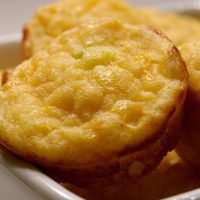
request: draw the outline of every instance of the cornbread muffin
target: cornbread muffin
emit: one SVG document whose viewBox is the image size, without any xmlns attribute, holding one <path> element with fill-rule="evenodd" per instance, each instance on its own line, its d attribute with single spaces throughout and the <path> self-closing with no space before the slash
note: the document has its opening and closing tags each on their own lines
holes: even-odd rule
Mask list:
<svg viewBox="0 0 200 200">
<path fill-rule="evenodd" d="M 185 112 L 183 126 L 182 130 L 184 134 L 183 135 L 179 145 L 178 146 L 177 150 L 180 155 L 186 160 L 199 167 L 200 167 L 200 156 L 199 158 L 200 150 L 200 55 L 200 40 L 199 42 L 189 43 L 185 44 L 180 47 L 184 60 L 185 59 L 189 73 L 189 86 L 187 98 L 185 105 Z"/>
<path fill-rule="evenodd" d="M 63 33 L 44 51 L 39 52 L 16 68 L 9 80 L 4 86 L 0 94 L 0 138 L 1 144 L 22 157 L 42 166 L 48 171 L 55 173 L 63 180 L 87 187 L 103 185 L 110 183 L 116 184 L 136 179 L 146 174 L 156 167 L 164 155 L 175 146 L 179 137 L 179 124 L 181 117 L 182 105 L 184 101 L 187 88 L 187 70 L 177 48 L 161 33 L 145 26 L 135 26 L 115 20 L 104 20 L 91 24 L 84 24 Z"/>
<path fill-rule="evenodd" d="M 39 8 L 36 12 L 34 16 L 26 25 L 24 29 L 24 52 L 27 57 L 31 56 L 36 52 L 45 48 L 53 39 L 66 30 L 68 30 L 84 22 L 84 23 L 97 20 L 100 18 L 107 18 L 107 17 L 119 19 L 131 23 L 135 21 L 135 16 L 131 8 L 120 0 L 72 0 L 61 0 L 46 6 Z"/>
<path fill-rule="evenodd" d="M 152 9 L 146 8 L 141 9 L 132 7 L 124 2 L 120 0 L 62 0 L 57 2 L 50 5 L 39 8 L 36 12 L 34 16 L 26 25 L 24 29 L 24 34 L 23 47 L 25 55 L 29 57 L 40 50 L 44 49 L 51 41 L 64 31 L 72 28 L 82 23 L 87 22 L 94 21 L 100 18 L 106 18 L 110 17 L 122 20 L 128 23 L 139 24 L 145 24 L 151 26 L 155 28 L 163 31 L 176 45 L 180 45 L 186 42 L 192 41 L 196 39 L 200 39 L 200 21 L 190 17 L 188 17 L 175 14 L 167 14 L 161 13 Z"/>
<path fill-rule="evenodd" d="M 135 15 L 139 17 L 137 18 L 138 22 L 142 24 L 146 24 L 162 31 L 171 39 L 174 44 L 178 46 L 188 42 L 192 42 L 198 40 L 200 40 L 200 20 L 196 19 L 196 18 L 179 14 L 171 13 L 162 13 L 157 11 L 150 8 L 143 8 L 139 9 L 135 9 Z"/>
</svg>

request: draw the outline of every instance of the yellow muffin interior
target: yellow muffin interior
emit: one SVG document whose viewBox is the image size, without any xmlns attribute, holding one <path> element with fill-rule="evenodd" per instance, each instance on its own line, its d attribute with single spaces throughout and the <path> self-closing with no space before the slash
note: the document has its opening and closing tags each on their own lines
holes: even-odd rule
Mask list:
<svg viewBox="0 0 200 200">
<path fill-rule="evenodd" d="M 159 132 L 174 110 L 187 85 L 187 72 L 177 51 L 171 42 L 158 33 L 145 26 L 134 26 L 115 20 L 104 20 L 94 24 L 85 24 L 62 34 L 44 51 L 40 52 L 16 68 L 9 82 L 5 85 L 0 93 L 0 141 L 19 153 L 32 157 L 37 157 L 52 164 L 68 165 L 81 164 L 87 164 L 107 160 L 126 148 L 135 147 Z"/>
</svg>

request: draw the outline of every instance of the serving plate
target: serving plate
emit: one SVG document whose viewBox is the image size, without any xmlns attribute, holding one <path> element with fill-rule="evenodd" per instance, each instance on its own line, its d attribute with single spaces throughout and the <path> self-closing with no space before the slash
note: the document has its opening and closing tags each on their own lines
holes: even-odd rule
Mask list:
<svg viewBox="0 0 200 200">
<path fill-rule="evenodd" d="M 39 194 L 42 198 L 49 200 L 82 200 L 84 199 L 66 189 L 32 165 L 11 154 L 7 151 L 4 148 L 0 147 L 0 166 L 7 168 L 11 172 L 34 191 Z M 21 38 L 21 33 L 17 34 L 13 34 L 5 36 L 0 36 L 0 68 L 13 67 L 20 63 L 23 59 L 23 56 L 21 52 L 21 48 L 20 44 Z M 162 2 L 158 0 L 151 1 L 151 5 L 161 10 L 166 11 L 176 11 L 181 12 L 186 9 L 191 10 L 200 10 L 200 1 L 195 0 L 193 1 L 189 0 L 175 1 Z M 192 191 L 172 197 L 167 198 L 164 200 L 195 200 L 200 199 L 200 188 Z M 144 0 L 143 3 L 135 3 L 141 5 L 146 5 Z"/>
</svg>

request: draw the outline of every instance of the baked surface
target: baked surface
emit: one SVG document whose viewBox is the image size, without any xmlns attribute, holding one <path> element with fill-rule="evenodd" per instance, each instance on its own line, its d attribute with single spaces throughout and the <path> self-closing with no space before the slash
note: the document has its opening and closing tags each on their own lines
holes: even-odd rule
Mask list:
<svg viewBox="0 0 200 200">
<path fill-rule="evenodd" d="M 9 80 L 4 86 L 0 94 L 0 137 L 1 143 L 12 151 L 59 174 L 60 176 L 78 184 L 92 184 L 95 178 L 102 178 L 101 184 L 108 181 L 115 182 L 122 182 L 127 179 L 138 177 L 147 173 L 157 166 L 164 155 L 175 146 L 179 136 L 178 130 L 182 107 L 187 87 L 187 71 L 184 63 L 176 47 L 161 33 L 145 26 L 135 26 L 115 20 L 104 20 L 91 24 L 84 24 L 62 34 L 44 51 L 39 52 L 16 68 Z"/>
<path fill-rule="evenodd" d="M 76 0 L 61 0 L 46 6 L 45 6 L 38 9 L 33 17 L 26 25 L 24 29 L 24 54 L 28 57 L 41 50 L 45 49 L 47 45 L 61 33 L 83 23 L 88 23 L 99 19 L 100 18 L 113 18 L 126 21 L 128 23 L 133 23 L 135 20 L 135 15 L 130 7 L 121 0 Z"/>
<path fill-rule="evenodd" d="M 165 33 L 173 43 L 177 46 L 190 42 L 193 42 L 197 40 L 200 40 L 200 20 L 193 17 L 188 16 L 174 13 L 163 13 L 153 9 L 149 8 L 138 8 L 140 9 L 135 8 L 134 10 L 137 17 L 136 21 L 138 21 L 137 23 L 145 24 L 153 27 Z"/>
<path fill-rule="evenodd" d="M 32 19 L 27 23 L 24 29 L 24 37 L 23 46 L 25 55 L 29 57 L 40 50 L 45 49 L 48 44 L 60 34 L 65 31 L 70 29 L 82 23 L 86 23 L 97 20 L 100 18 L 113 18 L 125 21 L 126 23 L 139 24 L 145 24 L 151 26 L 164 32 L 176 45 L 180 45 L 186 42 L 190 42 L 200 38 L 200 22 L 194 18 L 175 14 L 167 13 L 161 13 L 152 9 L 146 8 L 141 9 L 133 7 L 120 0 L 73 0 L 62 0 L 53 4 L 39 8 Z"/>
</svg>

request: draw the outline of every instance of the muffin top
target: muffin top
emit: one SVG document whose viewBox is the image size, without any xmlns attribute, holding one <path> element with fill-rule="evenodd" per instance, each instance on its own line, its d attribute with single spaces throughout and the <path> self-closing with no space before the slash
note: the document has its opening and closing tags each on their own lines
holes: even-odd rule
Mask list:
<svg viewBox="0 0 200 200">
<path fill-rule="evenodd" d="M 60 35 L 45 51 L 41 51 L 17 67 L 9 81 L 5 84 L 0 92 L 0 139 L 1 143 L 19 154 L 32 159 L 38 158 L 39 162 L 64 165 L 83 165 L 108 160 L 128 147 L 135 148 L 159 133 L 172 113 L 187 87 L 187 72 L 183 61 L 178 51 L 168 39 L 161 33 L 145 26 L 135 26 L 116 20 L 101 20 L 95 23 L 83 24 Z"/>
<path fill-rule="evenodd" d="M 135 20 L 139 23 L 148 25 L 160 30 L 166 34 L 174 44 L 178 46 L 183 44 L 187 42 L 192 42 L 198 40 L 200 40 L 200 22 L 199 20 L 189 16 L 173 13 L 160 12 L 150 8 L 140 8 L 138 9 L 134 9 L 135 15 L 137 16 Z"/>
<path fill-rule="evenodd" d="M 24 43 L 25 53 L 28 57 L 32 55 L 38 51 L 43 49 L 56 37 L 63 32 L 72 28 L 82 23 L 88 23 L 92 21 L 98 20 L 100 18 L 113 18 L 125 21 L 131 23 L 135 22 L 135 15 L 132 9 L 126 4 L 121 0 L 79 0 L 61 0 L 46 6 L 39 8 L 36 12 L 34 16 L 27 24 L 24 31 Z"/>
<path fill-rule="evenodd" d="M 60 0 L 50 5 L 44 6 L 38 9 L 32 19 L 26 24 L 24 31 L 24 43 L 23 43 L 25 55 L 28 57 L 41 50 L 45 49 L 48 44 L 61 33 L 74 27 L 82 23 L 87 23 L 92 22 L 101 18 L 113 18 L 121 20 L 127 23 L 138 24 L 143 24 L 151 26 L 162 31 L 177 45 L 181 45 L 186 42 L 190 42 L 195 40 L 200 39 L 200 24 L 199 20 L 189 17 L 181 15 L 170 13 L 161 13 L 152 9 L 146 8 L 136 8 L 131 6 L 127 4 L 122 0 Z"/>
</svg>

